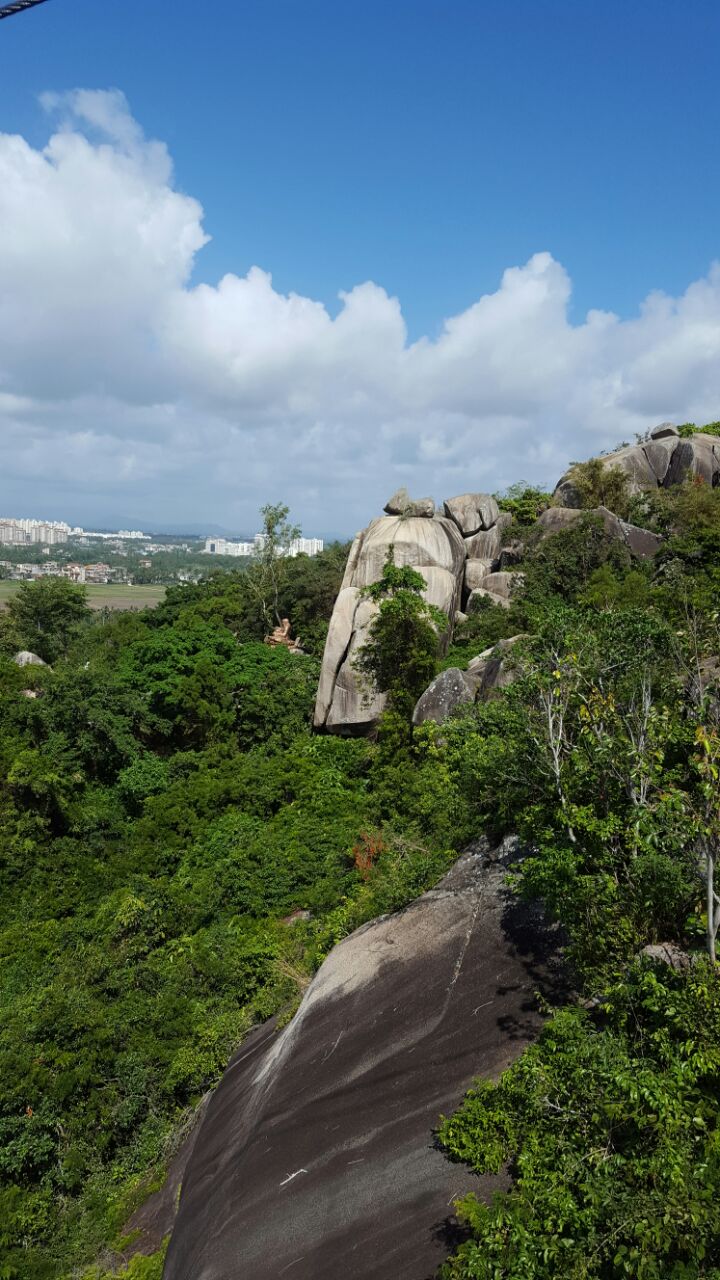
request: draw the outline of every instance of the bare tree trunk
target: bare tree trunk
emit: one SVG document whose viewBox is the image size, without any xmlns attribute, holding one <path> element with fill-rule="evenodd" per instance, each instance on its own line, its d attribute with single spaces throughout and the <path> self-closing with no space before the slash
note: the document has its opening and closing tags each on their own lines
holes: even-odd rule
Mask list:
<svg viewBox="0 0 720 1280">
<path fill-rule="evenodd" d="M 706 856 L 706 894 L 707 916 L 707 950 L 712 963 L 716 963 L 716 953 L 715 949 L 717 928 L 715 922 L 714 866 L 714 857 L 708 848 Z"/>
</svg>

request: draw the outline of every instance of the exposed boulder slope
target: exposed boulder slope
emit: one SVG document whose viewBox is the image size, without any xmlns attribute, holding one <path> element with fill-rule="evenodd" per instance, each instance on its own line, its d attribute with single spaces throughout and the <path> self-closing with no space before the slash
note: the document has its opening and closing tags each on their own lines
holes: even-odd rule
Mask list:
<svg viewBox="0 0 720 1280">
<path fill-rule="evenodd" d="M 540 925 L 510 902 L 504 884 L 511 843 L 492 858 L 468 851 L 439 885 L 401 912 L 363 927 L 335 948 L 317 974 L 292 1022 L 280 1034 L 270 1024 L 247 1039 L 228 1069 L 210 1103 L 190 1158 L 165 1269 L 165 1280 L 266 1280 L 286 1275 L 298 1280 L 418 1280 L 433 1275 L 449 1248 L 448 1225 L 453 1199 L 471 1188 L 486 1196 L 499 1180 L 481 1179 L 447 1161 L 433 1145 L 432 1132 L 440 1114 L 454 1110 L 474 1076 L 496 1077 L 537 1033 L 540 1020 L 533 994 L 546 977 L 554 953 Z"/>
<path fill-rule="evenodd" d="M 646 441 L 633 446 L 626 446 L 602 458 L 605 467 L 620 469 L 627 476 L 629 494 L 637 494 L 680 483 L 687 477 L 696 475 L 712 486 L 720 484 L 720 437 L 699 433 L 682 438 L 677 427 L 669 423 L 664 423 L 654 429 Z M 553 497 L 560 507 L 578 508 L 582 505 L 581 496 L 573 481 L 573 468 L 569 469 L 558 482 Z"/>
</svg>

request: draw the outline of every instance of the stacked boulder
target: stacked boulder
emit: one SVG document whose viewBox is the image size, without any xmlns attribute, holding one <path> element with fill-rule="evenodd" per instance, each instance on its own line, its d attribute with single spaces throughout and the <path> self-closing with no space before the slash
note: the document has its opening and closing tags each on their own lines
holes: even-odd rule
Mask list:
<svg viewBox="0 0 720 1280">
<path fill-rule="evenodd" d="M 496 501 L 492 496 L 484 494 L 464 494 L 444 502 L 445 515 L 454 521 L 463 536 L 466 556 L 464 583 L 467 604 L 480 597 L 486 597 L 492 602 L 508 608 L 513 585 L 518 577 L 500 569 L 503 539 L 512 518 L 509 514 L 500 512 Z"/>
</svg>

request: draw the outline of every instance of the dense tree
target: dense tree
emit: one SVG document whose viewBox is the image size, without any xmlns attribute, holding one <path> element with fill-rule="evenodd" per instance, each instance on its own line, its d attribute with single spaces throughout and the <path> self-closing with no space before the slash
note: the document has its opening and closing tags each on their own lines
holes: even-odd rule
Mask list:
<svg viewBox="0 0 720 1280">
<path fill-rule="evenodd" d="M 427 585 L 421 573 L 408 566 L 395 566 L 392 548 L 390 548 L 381 579 L 364 589 L 365 596 L 377 606 L 377 611 L 368 628 L 368 639 L 359 652 L 356 661 L 356 669 L 375 689 L 387 694 L 391 710 L 408 721 L 416 702 L 436 672 L 439 650 L 439 635 L 448 627 L 448 618 L 442 611 L 427 603 L 423 595 Z"/>
<path fill-rule="evenodd" d="M 90 617 L 85 590 L 64 578 L 46 577 L 30 583 L 22 583 L 16 595 L 8 602 L 7 611 L 20 645 L 36 653 L 47 662 L 51 663 L 64 654 L 82 626 Z"/>
<path fill-rule="evenodd" d="M 507 610 L 482 603 L 459 631 L 448 661 L 459 661 L 513 634 L 514 684 L 443 723 L 411 729 L 409 712 L 436 670 L 445 617 L 425 604 L 423 575 L 390 562 L 366 596 L 376 610 L 359 666 L 369 683 L 390 693 L 391 708 L 375 743 L 310 735 L 319 648 L 343 572 L 346 547 L 246 570 L 242 565 L 169 590 L 164 604 L 144 614 L 91 619 L 79 594 L 63 585 L 57 613 L 43 584 L 24 588 L 4 620 L 0 680 L 0 1265 L 8 1280 L 108 1279 L 96 1262 L 161 1170 L 168 1141 L 254 1022 L 292 1005 L 329 947 L 364 920 L 397 907 L 435 881 L 461 845 L 481 835 L 520 834 L 526 852 L 512 883 L 561 924 L 578 997 L 550 1018 L 542 1038 L 495 1084 L 480 1082 L 440 1134 L 450 1154 L 480 1170 L 509 1169 L 510 1186 L 492 1205 L 462 1204 L 468 1237 L 446 1269 L 448 1277 L 714 1280 L 719 1271 L 717 1109 L 720 1092 L 718 975 L 703 952 L 713 949 L 717 907 L 720 623 L 717 492 L 692 481 L 646 503 L 644 519 L 667 536 L 654 565 L 638 565 L 589 513 L 564 533 L 542 538 L 527 523 L 547 497 L 524 487 L 507 495 L 525 542 L 524 585 Z M 276 616 L 289 616 L 309 652 L 295 655 L 261 644 Z M 675 972 L 638 953 L 654 943 L 674 944 L 684 966 Z M 8 658 L 21 644 L 52 658 L 52 668 L 18 668 Z M 116 1273 L 159 1280 L 161 1255 Z M 288 512 L 272 507 L 267 514 L 279 547 Z"/>
</svg>

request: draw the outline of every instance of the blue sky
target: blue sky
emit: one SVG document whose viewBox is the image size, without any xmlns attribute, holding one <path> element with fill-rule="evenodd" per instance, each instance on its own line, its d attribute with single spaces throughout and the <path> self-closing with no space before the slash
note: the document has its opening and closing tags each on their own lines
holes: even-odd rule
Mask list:
<svg viewBox="0 0 720 1280">
<path fill-rule="evenodd" d="M 333 318 L 342 309 L 337 295 L 369 280 L 400 301 L 409 342 L 441 337 L 444 322 L 498 289 L 504 271 L 547 251 L 572 281 L 566 324 L 581 327 L 589 310 L 613 312 L 624 321 L 638 315 L 645 298 L 657 289 L 677 299 L 720 258 L 717 61 L 720 44 L 720 6 L 697 0 L 689 4 L 662 0 L 508 0 L 444 1 L 207 0 L 194 5 L 185 0 L 52 0 L 0 25 L 0 132 L 21 135 L 36 153 L 46 146 L 52 125 L 37 103 L 42 92 L 119 89 L 146 136 L 165 143 L 175 165 L 171 188 L 200 202 L 209 243 L 192 258 L 190 282 L 214 285 L 228 271 L 242 278 L 254 265 L 271 274 L 275 291 L 323 303 Z M 508 408 L 514 455 L 526 453 L 536 478 L 549 481 L 571 442 L 552 433 L 553 406 L 530 390 Z M 367 462 L 367 481 L 385 465 L 390 489 L 399 475 L 430 488 L 439 472 L 436 442 L 423 453 L 396 441 Z M 453 387 L 448 384 L 447 413 L 473 414 L 476 448 L 496 447 L 502 406 L 453 406 Z M 715 384 L 702 373 L 703 394 L 693 398 L 686 369 L 670 390 L 663 416 L 714 407 Z M 103 501 L 126 515 L 150 512 L 153 476 L 137 470 L 132 483 L 143 495 L 136 513 L 115 486 L 110 461 Z M 308 477 L 297 493 L 306 526 L 324 497 L 322 478 Z M 248 507 L 274 495 L 248 492 L 237 505 L 222 499 L 221 523 L 249 522 Z M 50 496 L 50 479 L 25 468 L 16 480 L 26 503 L 34 493 Z M 579 424 L 593 446 L 612 438 L 612 413 L 603 426 L 594 410 Z M 164 477 L 168 519 L 188 504 L 188 484 Z M 209 474 L 192 518 L 209 520 L 215 506 Z M 478 475 L 475 487 L 508 481 L 508 460 Z M 445 402 L 436 390 L 417 412 L 436 424 Z M 334 408 L 330 402 L 308 412 L 307 430 L 329 423 Z M 641 402 L 632 393 L 633 422 L 656 414 L 654 396 Z M 366 482 L 351 517 L 357 522 L 376 490 Z M 67 489 L 67 499 L 83 514 L 89 496 Z M 333 488 L 357 470 L 351 460 L 332 480 Z M 715 328 L 704 338 L 710 362 L 717 353 Z M 97 147 L 101 139 L 85 118 L 79 126 Z M 384 420 L 399 409 L 384 402 L 376 410 Z M 408 400 L 398 414 L 404 423 L 415 410 Z M 621 404 L 615 436 L 626 434 Z M 372 399 L 367 374 L 358 395 Z M 20 389 L 12 369 L 4 384 Z M 195 395 L 196 422 L 204 413 Z M 602 377 L 613 379 L 604 357 Z"/>
</svg>

